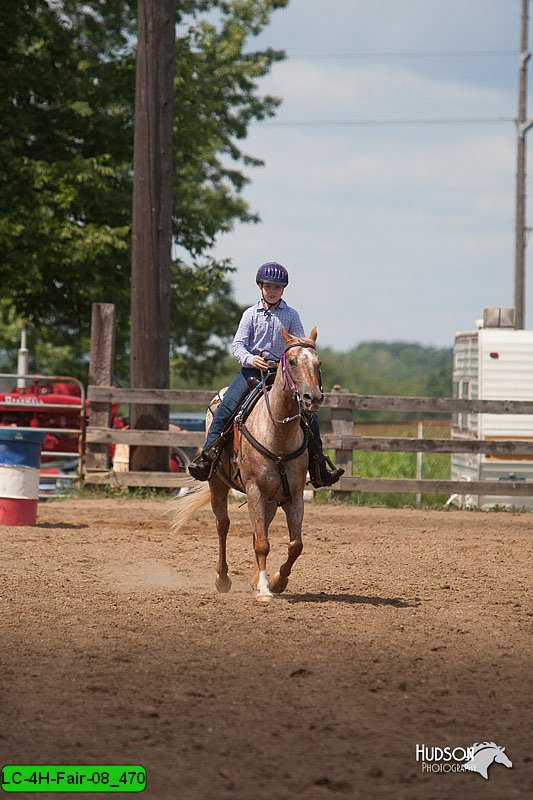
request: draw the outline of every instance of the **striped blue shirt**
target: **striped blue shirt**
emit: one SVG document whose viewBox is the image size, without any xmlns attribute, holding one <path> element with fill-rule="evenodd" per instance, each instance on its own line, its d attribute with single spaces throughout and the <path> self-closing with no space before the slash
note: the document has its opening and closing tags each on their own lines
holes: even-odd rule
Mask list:
<svg viewBox="0 0 533 800">
<path fill-rule="evenodd" d="M 253 357 L 259 355 L 268 360 L 274 358 L 279 359 L 284 351 L 285 345 L 281 332 L 282 324 L 286 331 L 294 336 L 304 336 L 304 330 L 298 312 L 281 299 L 278 305 L 270 311 L 265 310 L 261 300 L 255 305 L 249 308 L 244 312 L 232 344 L 232 353 L 243 367 L 253 367 Z"/>
</svg>

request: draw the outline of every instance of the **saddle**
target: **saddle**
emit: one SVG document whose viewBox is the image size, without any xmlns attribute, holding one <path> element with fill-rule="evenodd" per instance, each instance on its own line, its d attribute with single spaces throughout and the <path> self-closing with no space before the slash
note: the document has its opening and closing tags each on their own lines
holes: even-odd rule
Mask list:
<svg viewBox="0 0 533 800">
<path fill-rule="evenodd" d="M 233 488 L 243 493 L 244 489 L 241 482 L 238 460 L 241 433 L 260 452 L 266 457 L 275 462 L 279 471 L 285 499 L 290 502 L 291 498 L 285 470 L 285 463 L 300 455 L 307 450 L 313 437 L 309 427 L 309 422 L 306 414 L 302 414 L 300 423 L 304 434 L 303 444 L 295 451 L 284 456 L 277 456 L 268 450 L 254 438 L 244 424 L 264 392 L 263 384 L 256 378 L 252 377 L 247 380 L 250 390 L 227 424 L 221 435 L 224 447 L 233 434 L 232 456 L 230 460 L 230 474 L 227 473 L 220 463 L 213 465 L 224 481 Z M 266 391 L 270 391 L 275 378 L 275 372 L 269 372 L 264 384 Z M 281 505 L 283 501 L 277 504 Z"/>
<path fill-rule="evenodd" d="M 243 422 L 246 419 L 262 395 L 262 384 L 260 380 L 254 377 L 250 377 L 247 381 L 249 390 L 239 406 L 235 410 L 226 425 L 220 436 L 221 440 L 226 443 L 235 427 L 235 421 Z M 224 397 L 221 389 L 208 407 L 208 412 L 214 414 L 214 408 Z M 275 379 L 275 371 L 269 371 L 265 380 L 266 389 L 269 391 Z"/>
</svg>

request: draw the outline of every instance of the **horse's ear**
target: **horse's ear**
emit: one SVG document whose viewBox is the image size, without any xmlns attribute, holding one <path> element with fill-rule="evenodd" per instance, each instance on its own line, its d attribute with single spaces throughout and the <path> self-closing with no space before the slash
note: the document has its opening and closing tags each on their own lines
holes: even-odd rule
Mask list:
<svg viewBox="0 0 533 800">
<path fill-rule="evenodd" d="M 317 336 L 317 329 L 315 325 L 311 331 L 309 338 L 314 342 L 316 342 Z"/>
<path fill-rule="evenodd" d="M 284 340 L 288 345 L 289 341 L 291 341 L 293 337 L 287 332 L 283 326 L 281 326 L 281 332 Z"/>
</svg>

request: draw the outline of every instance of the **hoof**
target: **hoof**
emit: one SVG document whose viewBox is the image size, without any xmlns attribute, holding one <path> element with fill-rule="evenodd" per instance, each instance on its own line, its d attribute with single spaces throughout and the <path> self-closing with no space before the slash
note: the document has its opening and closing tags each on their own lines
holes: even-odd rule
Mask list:
<svg viewBox="0 0 533 800">
<path fill-rule="evenodd" d="M 288 577 L 282 577 L 278 571 L 270 583 L 269 587 L 272 592 L 276 594 L 281 594 L 286 588 L 288 584 Z"/>
<path fill-rule="evenodd" d="M 232 582 L 228 575 L 217 575 L 215 583 L 217 592 L 221 593 L 225 593 L 229 592 L 230 588 L 231 588 Z"/>
<path fill-rule="evenodd" d="M 274 596 L 273 594 L 269 592 L 270 593 L 257 593 L 255 597 L 256 602 L 263 604 L 267 604 L 273 601 L 274 600 Z"/>
</svg>

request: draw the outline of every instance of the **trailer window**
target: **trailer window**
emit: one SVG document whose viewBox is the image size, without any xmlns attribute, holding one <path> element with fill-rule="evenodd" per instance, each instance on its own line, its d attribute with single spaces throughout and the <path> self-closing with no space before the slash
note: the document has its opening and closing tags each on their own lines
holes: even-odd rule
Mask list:
<svg viewBox="0 0 533 800">
<path fill-rule="evenodd" d="M 457 399 L 459 396 L 459 381 L 453 381 L 452 386 L 452 397 Z M 452 427 L 458 427 L 459 423 L 459 415 L 456 411 L 452 415 Z"/>
<path fill-rule="evenodd" d="M 460 395 L 461 399 L 470 399 L 470 381 L 464 380 L 460 382 Z M 460 413 L 459 416 L 458 427 L 463 430 L 467 430 L 469 425 L 469 413 Z"/>
<path fill-rule="evenodd" d="M 457 399 L 470 399 L 471 395 L 471 386 L 470 381 L 466 380 L 453 381 L 452 396 Z M 468 413 L 460 412 L 452 413 L 452 425 L 455 429 L 464 430 L 468 429 L 470 420 L 469 419 L 470 415 Z"/>
</svg>

